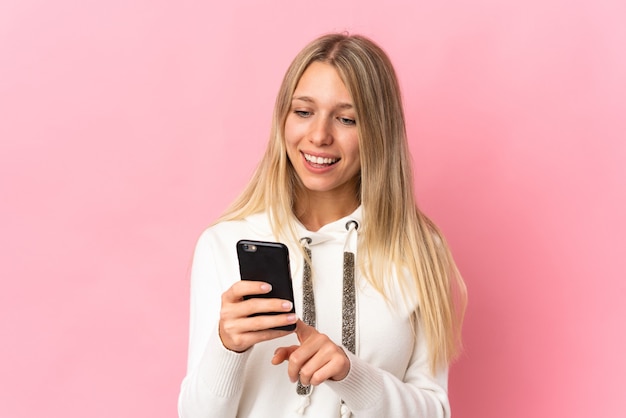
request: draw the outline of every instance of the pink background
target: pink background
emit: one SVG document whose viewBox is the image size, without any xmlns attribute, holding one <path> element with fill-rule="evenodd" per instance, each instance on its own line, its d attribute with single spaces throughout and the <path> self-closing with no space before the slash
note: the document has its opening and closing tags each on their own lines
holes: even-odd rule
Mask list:
<svg viewBox="0 0 626 418">
<path fill-rule="evenodd" d="M 626 2 L 614 1 L 378 1 L 257 2 L 125 1 L 16 0 L 0 2 L 0 417 L 173 417 L 186 359 L 189 264 L 196 237 L 241 190 L 265 146 L 275 93 L 287 64 L 306 42 L 327 31 L 346 30 L 371 36 L 386 49 L 397 67 L 404 93 L 420 203 L 446 233 L 470 290 L 470 302 L 465 330 L 466 352 L 451 372 L 450 393 L 455 418 L 624 417 L 625 332 L 626 98 Z"/>
</svg>

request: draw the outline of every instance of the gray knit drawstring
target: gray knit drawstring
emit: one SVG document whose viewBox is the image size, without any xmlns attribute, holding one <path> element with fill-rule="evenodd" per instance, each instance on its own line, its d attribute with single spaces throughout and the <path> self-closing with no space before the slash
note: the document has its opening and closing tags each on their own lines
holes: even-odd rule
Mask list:
<svg viewBox="0 0 626 418">
<path fill-rule="evenodd" d="M 355 250 L 357 246 L 357 230 L 359 226 L 358 222 L 350 219 L 345 226 L 348 232 L 344 247 L 343 266 L 342 325 L 342 345 L 352 353 L 356 354 L 356 302 L 355 279 Z M 315 303 L 311 270 L 311 251 L 309 246 L 312 242 L 311 237 L 303 237 L 300 241 L 305 254 L 304 261 L 302 285 L 303 293 L 303 310 L 302 319 L 308 326 L 316 327 Z M 304 385 L 298 380 L 295 391 L 303 398 L 297 410 L 298 414 L 303 415 L 310 404 L 310 397 L 313 389 L 312 385 Z M 351 418 L 351 412 L 342 399 L 340 409 L 341 418 Z"/>
</svg>

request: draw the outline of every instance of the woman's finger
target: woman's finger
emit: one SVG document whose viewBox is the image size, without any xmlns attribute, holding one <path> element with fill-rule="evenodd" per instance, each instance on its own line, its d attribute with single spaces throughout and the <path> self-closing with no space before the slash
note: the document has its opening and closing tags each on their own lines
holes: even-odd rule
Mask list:
<svg viewBox="0 0 626 418">
<path fill-rule="evenodd" d="M 281 363 L 288 359 L 292 352 L 299 348 L 299 346 L 295 345 L 291 345 L 293 346 L 285 347 L 280 347 L 276 349 L 273 357 L 271 361 L 273 363 L 272 364 L 276 365 Z"/>
<path fill-rule="evenodd" d="M 230 303 L 223 303 L 220 312 L 220 320 L 243 318 L 249 317 L 253 315 L 259 315 L 277 312 L 290 312 L 293 306 L 292 302 L 287 300 L 277 299 L 252 298 L 247 300 Z"/>
<path fill-rule="evenodd" d="M 343 349 L 334 343 L 325 335 L 315 331 L 314 335 L 310 333 L 297 350 L 293 351 L 289 357 L 288 374 L 291 381 L 294 382 L 298 380 L 304 385 L 313 384 L 317 385 L 328 379 L 335 380 L 341 380 L 347 376 L 350 366 L 349 360 Z"/>
<path fill-rule="evenodd" d="M 231 303 L 241 301 L 244 296 L 253 295 L 259 295 L 269 293 L 271 290 L 271 285 L 265 282 L 259 281 L 253 281 L 241 280 L 234 283 L 227 291 L 222 294 L 222 303 Z"/>
</svg>

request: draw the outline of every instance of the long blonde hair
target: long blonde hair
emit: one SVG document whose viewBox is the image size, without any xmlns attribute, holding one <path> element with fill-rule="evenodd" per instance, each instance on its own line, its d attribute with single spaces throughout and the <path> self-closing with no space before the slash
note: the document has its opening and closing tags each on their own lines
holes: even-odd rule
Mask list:
<svg viewBox="0 0 626 418">
<path fill-rule="evenodd" d="M 329 34 L 314 40 L 298 54 L 286 72 L 276 99 L 270 136 L 265 154 L 246 188 L 218 221 L 241 219 L 251 214 L 266 211 L 269 215 L 274 234 L 278 237 L 295 237 L 293 218 L 294 199 L 302 185 L 287 157 L 284 138 L 285 121 L 290 110 L 293 93 L 301 76 L 312 62 L 320 61 L 334 66 L 352 97 L 355 108 L 359 140 L 361 167 L 361 180 L 356 192 L 363 209 L 363 224 L 359 231 L 359 249 L 365 252 L 365 257 L 359 257 L 361 270 L 368 281 L 390 302 L 390 285 L 386 280 L 396 273 L 404 295 L 417 295 L 418 307 L 416 313 L 423 328 L 431 354 L 431 370 L 447 364 L 459 353 L 461 345 L 461 327 L 466 301 L 466 289 L 443 236 L 435 224 L 418 209 L 414 194 L 413 177 L 405 127 L 404 113 L 398 82 L 392 64 L 384 51 L 369 39 L 359 35 Z M 407 296 L 407 304 L 413 298 Z"/>
</svg>

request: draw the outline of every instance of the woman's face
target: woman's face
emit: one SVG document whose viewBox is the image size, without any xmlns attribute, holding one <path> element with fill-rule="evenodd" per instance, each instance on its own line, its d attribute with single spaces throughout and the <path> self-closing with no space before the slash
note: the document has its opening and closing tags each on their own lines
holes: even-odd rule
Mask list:
<svg viewBox="0 0 626 418">
<path fill-rule="evenodd" d="M 360 170 L 359 143 L 353 101 L 344 84 L 333 66 L 320 62 L 313 62 L 304 72 L 293 94 L 291 108 L 285 123 L 285 142 L 288 156 L 298 176 L 309 193 L 335 194 L 338 198 L 346 192 L 354 196 Z"/>
</svg>

